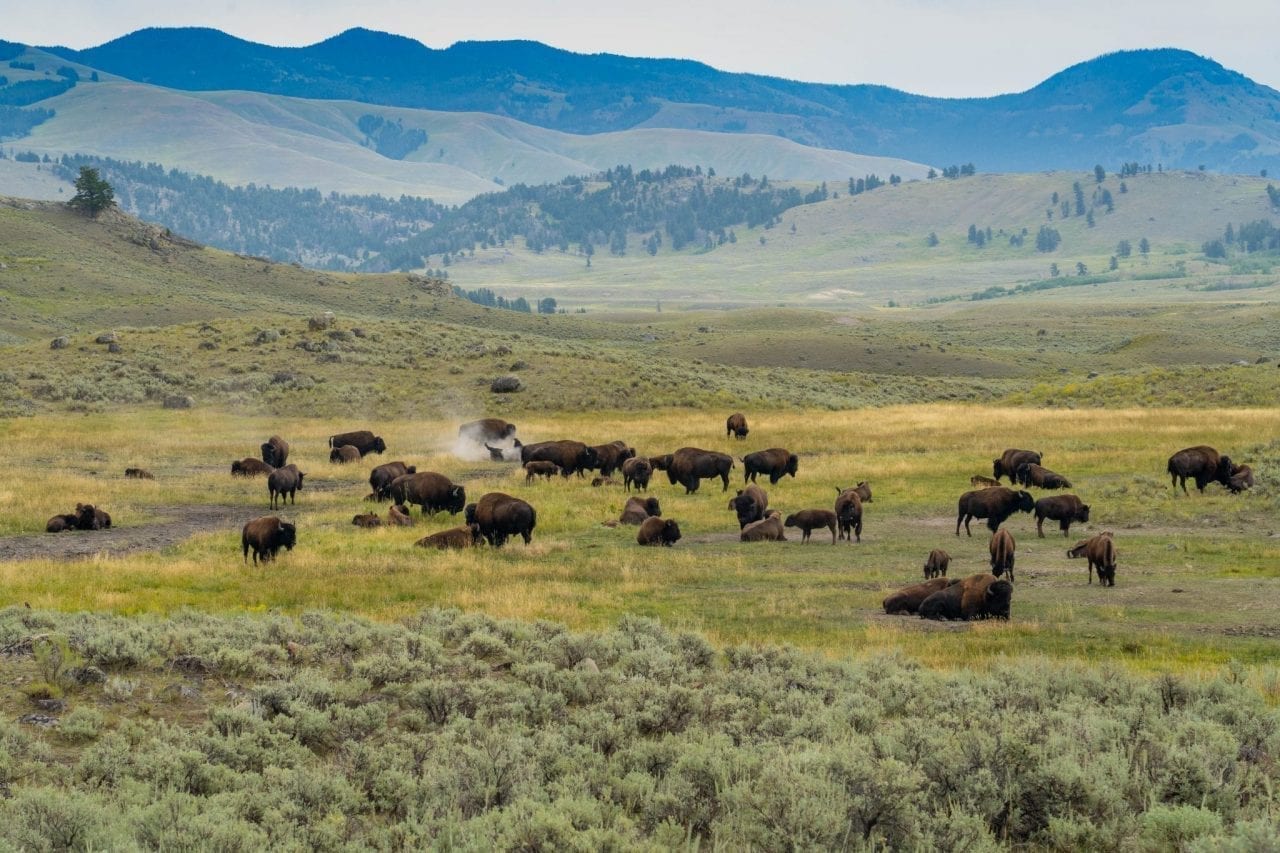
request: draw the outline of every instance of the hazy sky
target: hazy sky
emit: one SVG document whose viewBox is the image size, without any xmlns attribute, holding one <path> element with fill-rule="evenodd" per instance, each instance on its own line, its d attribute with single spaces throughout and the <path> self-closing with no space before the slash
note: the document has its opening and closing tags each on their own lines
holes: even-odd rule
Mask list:
<svg viewBox="0 0 1280 853">
<path fill-rule="evenodd" d="M 89 47 L 147 26 L 210 26 L 250 40 L 277 45 L 308 45 L 355 26 L 398 33 L 440 49 L 460 40 L 531 39 L 576 52 L 690 58 L 721 68 L 817 82 L 884 84 L 916 93 L 943 96 L 980 96 L 1027 89 L 1062 68 L 1109 51 L 1145 47 L 1177 46 L 1210 57 L 1269 86 L 1280 88 L 1280 3 L 1275 0 L 1230 0 L 1208 5 L 1199 0 L 1083 0 L 1049 3 L 1042 0 L 751 0 L 712 3 L 698 0 L 557 0 L 552 4 L 515 0 L 365 0 L 110 0 L 60 0 L 51 7 L 19 0 L 0 0 L 0 38 L 28 43 Z"/>
</svg>

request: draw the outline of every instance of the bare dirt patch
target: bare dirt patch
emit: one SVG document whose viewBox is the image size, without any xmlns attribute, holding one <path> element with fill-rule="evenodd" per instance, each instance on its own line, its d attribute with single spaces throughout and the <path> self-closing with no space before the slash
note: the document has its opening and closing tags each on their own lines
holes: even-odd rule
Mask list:
<svg viewBox="0 0 1280 853">
<path fill-rule="evenodd" d="M 115 556 L 142 551 L 155 551 L 178 543 L 200 533 L 240 528 L 244 522 L 263 513 L 244 506 L 218 505 L 170 505 L 147 508 L 148 515 L 158 516 L 158 520 L 144 525 L 113 528 L 99 531 L 72 531 L 54 534 L 47 533 L 0 538 L 0 560 L 9 561 L 35 559 L 71 560 L 88 558 L 98 555 Z"/>
</svg>

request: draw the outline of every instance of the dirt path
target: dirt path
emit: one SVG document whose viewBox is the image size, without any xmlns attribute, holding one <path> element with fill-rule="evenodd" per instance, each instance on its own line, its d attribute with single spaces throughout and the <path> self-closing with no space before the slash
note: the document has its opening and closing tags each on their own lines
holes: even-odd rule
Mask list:
<svg viewBox="0 0 1280 853">
<path fill-rule="evenodd" d="M 246 506 L 217 505 L 147 506 L 148 514 L 160 517 L 158 521 L 140 526 L 121 527 L 100 531 L 79 531 L 0 537 L 0 561 L 36 559 L 71 560 L 87 558 L 100 554 L 114 556 L 140 551 L 152 551 L 176 544 L 196 534 L 221 530 L 236 530 L 256 514 L 254 509 Z"/>
</svg>

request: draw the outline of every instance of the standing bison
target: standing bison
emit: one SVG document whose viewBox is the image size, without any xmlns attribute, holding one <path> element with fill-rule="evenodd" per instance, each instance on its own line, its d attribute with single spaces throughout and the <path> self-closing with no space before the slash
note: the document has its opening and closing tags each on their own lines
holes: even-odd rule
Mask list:
<svg viewBox="0 0 1280 853">
<path fill-rule="evenodd" d="M 597 457 L 590 467 L 594 470 L 598 470 L 602 477 L 608 477 L 617 470 L 625 463 L 636 456 L 635 450 L 619 440 L 606 444 L 591 447 Z"/>
<path fill-rule="evenodd" d="M 737 495 L 728 502 L 728 509 L 735 511 L 740 525 L 740 530 L 744 528 L 749 524 L 764 518 L 768 505 L 768 497 L 766 491 L 754 484 L 749 484 L 746 489 L 738 491 Z"/>
<path fill-rule="evenodd" d="M 993 476 L 998 484 L 1002 477 L 1007 476 L 1011 482 L 1016 483 L 1016 472 L 1021 465 L 1029 463 L 1040 464 L 1042 460 L 1042 455 L 1035 451 L 1012 449 L 1006 449 L 1000 458 L 993 460 Z"/>
<path fill-rule="evenodd" d="M 991 573 L 998 578 L 1007 572 L 1010 583 L 1014 582 L 1014 573 L 1016 542 L 1011 533 L 1006 528 L 1001 528 L 994 533 L 989 543 Z"/>
<path fill-rule="evenodd" d="M 624 461 L 622 465 L 623 480 L 626 491 L 630 492 L 632 485 L 635 485 L 638 491 L 647 491 L 653 468 L 648 459 L 637 457 L 633 457 Z"/>
<path fill-rule="evenodd" d="M 820 509 L 807 509 L 792 514 L 785 519 L 784 527 L 795 527 L 802 530 L 802 543 L 810 540 L 811 533 L 814 529 L 823 528 L 829 528 L 832 538 L 832 545 L 837 543 L 837 516 L 833 511 Z"/>
<path fill-rule="evenodd" d="M 591 470 L 596 466 L 598 459 L 595 449 L 579 441 L 567 440 L 558 440 L 523 445 L 520 449 L 520 460 L 522 464 L 532 461 L 550 461 L 559 466 L 563 475 L 567 476 L 587 470 Z"/>
<path fill-rule="evenodd" d="M 356 447 L 362 457 L 372 453 L 382 454 L 387 449 L 383 438 L 375 435 L 366 429 L 334 435 L 329 438 L 329 447 L 333 449 L 349 445 Z"/>
<path fill-rule="evenodd" d="M 454 484 L 447 476 L 434 472 L 416 472 L 398 477 L 392 482 L 389 490 L 391 499 L 398 504 L 419 505 L 423 515 L 430 515 L 444 510 L 454 515 L 463 510 L 466 502 L 464 486 Z"/>
<path fill-rule="evenodd" d="M 1009 581 L 987 574 L 978 574 L 967 577 L 928 596 L 919 606 L 920 618 L 973 620 L 992 618 L 1008 620 L 1013 587 Z"/>
<path fill-rule="evenodd" d="M 273 509 L 277 508 L 277 497 L 282 507 L 287 496 L 290 503 L 296 503 L 296 492 L 303 489 L 303 480 L 306 475 L 293 464 L 286 465 L 271 472 L 268 477 L 268 485 L 270 500 L 270 507 Z"/>
<path fill-rule="evenodd" d="M 863 527 L 863 499 L 858 487 L 843 489 L 836 487 L 837 495 L 834 506 L 839 528 L 839 538 L 847 540 L 860 542 L 860 537 Z"/>
<path fill-rule="evenodd" d="M 394 461 L 379 465 L 372 469 L 369 478 L 370 486 L 377 500 L 385 500 L 389 498 L 392 483 L 399 477 L 416 473 L 416 466 L 408 465 L 402 461 Z"/>
<path fill-rule="evenodd" d="M 1216 481 L 1229 488 L 1234 466 L 1229 457 L 1220 454 L 1214 448 L 1207 446 L 1197 446 L 1179 451 L 1169 458 L 1166 471 L 1171 475 L 1174 492 L 1180 483 L 1185 495 L 1187 494 L 1186 481 L 1188 477 L 1193 479 L 1198 490 L 1202 493 L 1206 485 Z"/>
<path fill-rule="evenodd" d="M 928 580 L 924 582 L 906 587 L 885 598 L 882 603 L 885 613 L 889 615 L 902 614 L 916 614 L 924 600 L 934 593 L 961 583 L 960 579 L 948 579 L 943 577 Z"/>
<path fill-rule="evenodd" d="M 987 525 L 993 533 L 1015 512 L 1031 512 L 1034 507 L 1034 500 L 1031 494 L 1025 491 L 1017 491 L 1004 487 L 994 487 L 964 493 L 959 499 L 956 533 L 958 537 L 962 523 L 967 534 L 971 536 L 969 524 L 972 519 L 987 519 Z"/>
<path fill-rule="evenodd" d="M 286 464 L 289 453 L 289 444 L 277 435 L 272 435 L 260 448 L 262 461 L 273 468 L 280 468 Z"/>
<path fill-rule="evenodd" d="M 1072 484 L 1067 478 L 1035 463 L 1024 463 L 1017 468 L 1015 481 L 1023 486 L 1050 489 L 1072 488 Z"/>
<path fill-rule="evenodd" d="M 1089 583 L 1092 584 L 1093 571 L 1096 565 L 1100 584 L 1115 587 L 1116 554 L 1112 532 L 1104 532 L 1078 543 L 1066 553 L 1069 558 L 1085 557 L 1088 563 Z"/>
<path fill-rule="evenodd" d="M 274 559 L 282 547 L 290 551 L 296 543 L 296 529 L 295 524 L 284 522 L 276 516 L 266 516 L 257 518 L 246 523 L 242 529 L 242 547 L 245 563 L 252 548 L 254 559 L 254 566 L 258 565 L 260 560 L 264 563 Z"/>
<path fill-rule="evenodd" d="M 726 436 L 732 436 L 738 439 L 745 439 L 749 432 L 749 430 L 745 416 L 740 413 L 734 413 L 727 418 L 726 425 Z"/>
<path fill-rule="evenodd" d="M 939 549 L 933 549 L 929 554 L 923 567 L 924 576 L 926 580 L 933 579 L 939 577 L 946 577 L 951 557 L 946 551 Z"/>
<path fill-rule="evenodd" d="M 468 525 L 477 524 L 479 532 L 492 547 L 502 547 L 509 536 L 520 535 L 527 546 L 531 541 L 532 533 L 536 525 L 536 511 L 531 505 L 522 500 L 503 493 L 494 492 L 483 495 L 477 503 L 466 507 L 465 521 Z"/>
<path fill-rule="evenodd" d="M 796 476 L 798 465 L 798 456 L 783 448 L 773 448 L 744 455 L 742 459 L 744 470 L 744 483 L 748 481 L 755 482 L 758 474 L 764 474 L 768 476 L 771 485 L 775 485 L 784 475 Z"/>
<path fill-rule="evenodd" d="M 1037 523 L 1037 531 L 1039 538 L 1044 538 L 1043 523 L 1045 519 L 1058 521 L 1064 538 L 1068 535 L 1070 526 L 1074 522 L 1088 523 L 1090 516 L 1090 507 L 1086 505 L 1075 495 L 1057 495 L 1036 500 L 1034 511 Z"/>
<path fill-rule="evenodd" d="M 700 484 L 700 480 L 718 477 L 722 480 L 723 490 L 727 491 L 729 480 L 729 472 L 734 466 L 733 458 L 727 454 L 687 447 L 674 452 L 666 470 L 670 484 L 684 486 L 687 495 L 696 492 Z"/>
<path fill-rule="evenodd" d="M 460 438 L 467 439 L 480 444 L 495 443 L 503 441 L 515 435 L 517 430 L 516 425 L 501 419 L 493 418 L 486 418 L 462 424 L 459 428 L 458 434 Z"/>
<path fill-rule="evenodd" d="M 549 480 L 561 471 L 557 464 L 551 461 L 545 460 L 532 460 L 524 464 L 523 468 L 526 472 L 525 479 L 526 483 L 533 481 L 535 477 L 541 476 Z"/>
<path fill-rule="evenodd" d="M 642 546 L 659 546 L 670 547 L 681 538 L 681 531 L 676 521 L 653 516 L 645 520 L 641 525 L 637 535 L 637 543 Z"/>
</svg>

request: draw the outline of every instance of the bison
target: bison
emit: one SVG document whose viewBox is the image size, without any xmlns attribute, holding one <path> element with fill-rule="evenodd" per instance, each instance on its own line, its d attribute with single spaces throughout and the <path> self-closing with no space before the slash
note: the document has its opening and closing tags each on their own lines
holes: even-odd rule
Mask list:
<svg viewBox="0 0 1280 853">
<path fill-rule="evenodd" d="M 392 483 L 399 477 L 418 472 L 415 465 L 406 465 L 403 461 L 395 461 L 379 465 L 372 469 L 369 478 L 369 483 L 373 491 L 374 499 L 381 501 L 389 498 Z"/>
<path fill-rule="evenodd" d="M 352 520 L 352 524 L 357 527 L 368 528 L 378 527 L 382 526 L 382 519 L 375 513 L 356 514 Z"/>
<path fill-rule="evenodd" d="M 260 475 L 268 475 L 276 469 L 272 466 L 257 459 L 248 457 L 231 463 L 231 472 L 232 476 L 252 477 Z"/>
<path fill-rule="evenodd" d="M 637 543 L 642 546 L 661 546 L 670 547 L 681 538 L 681 531 L 676 521 L 653 516 L 647 519 L 641 524 L 637 534 Z"/>
<path fill-rule="evenodd" d="M 661 508 L 659 500 L 655 497 L 644 498 L 636 497 L 629 497 L 618 520 L 622 524 L 629 524 L 640 525 L 648 518 L 661 516 Z"/>
<path fill-rule="evenodd" d="M 1034 507 L 1034 500 L 1030 493 L 1023 491 L 1016 491 L 1003 486 L 966 492 L 959 498 L 956 531 L 958 537 L 962 522 L 966 533 L 971 536 L 969 524 L 972 519 L 987 519 L 987 525 L 993 533 L 1015 512 L 1031 512 Z"/>
<path fill-rule="evenodd" d="M 75 508 L 76 528 L 80 530 L 98 530 L 111 528 L 112 524 L 111 516 L 105 511 L 93 505 L 77 503 Z"/>
<path fill-rule="evenodd" d="M 424 537 L 416 542 L 414 546 L 426 548 L 434 548 L 442 550 L 455 549 L 463 549 L 478 546 L 481 540 L 480 528 L 477 524 L 473 523 L 444 530 Z"/>
<path fill-rule="evenodd" d="M 885 613 L 889 615 L 902 614 L 916 614 L 924 600 L 934 593 L 954 585 L 961 584 L 961 580 L 957 578 L 950 579 L 940 577 L 906 587 L 897 591 L 884 599 L 882 603 Z"/>
<path fill-rule="evenodd" d="M 352 445 L 344 445 L 330 450 L 330 462 L 337 464 L 345 464 L 358 461 L 363 457 L 358 448 Z"/>
<path fill-rule="evenodd" d="M 939 549 L 933 549 L 929 554 L 924 565 L 923 570 L 925 580 L 941 577 L 945 578 L 947 574 L 951 557 L 946 551 Z"/>
<path fill-rule="evenodd" d="M 740 413 L 734 413 L 727 418 L 726 423 L 726 436 L 733 436 L 738 439 L 745 439 L 749 432 L 749 430 L 745 416 Z"/>
<path fill-rule="evenodd" d="M 53 533 L 77 529 L 78 525 L 79 516 L 74 513 L 56 515 L 49 519 L 46 525 L 46 532 Z"/>
<path fill-rule="evenodd" d="M 284 522 L 277 516 L 265 516 L 252 520 L 245 524 L 242 530 L 242 547 L 245 561 L 247 562 L 249 550 L 253 549 L 254 565 L 258 565 L 260 560 L 264 563 L 274 559 L 282 547 L 291 551 L 296 543 L 296 529 L 295 524 Z"/>
<path fill-rule="evenodd" d="M 1000 485 L 999 481 L 990 477 L 979 475 L 975 475 L 970 478 L 971 485 L 976 489 L 980 489 L 992 487 Z"/>
<path fill-rule="evenodd" d="M 462 424 L 457 432 L 460 438 L 468 439 L 476 443 L 501 442 L 513 436 L 517 430 L 516 425 L 501 419 L 493 418 L 486 418 Z"/>
<path fill-rule="evenodd" d="M 1229 488 L 1234 467 L 1229 457 L 1220 454 L 1214 448 L 1207 446 L 1197 446 L 1179 451 L 1169 458 L 1167 466 L 1175 493 L 1180 481 L 1184 494 L 1187 494 L 1186 481 L 1189 476 L 1193 479 L 1198 489 L 1202 494 L 1207 483 L 1216 481 Z"/>
<path fill-rule="evenodd" d="M 268 486 L 270 498 L 270 507 L 273 509 L 277 508 L 277 497 L 282 507 L 287 496 L 291 503 L 296 503 L 296 491 L 303 490 L 303 481 L 305 474 L 298 469 L 295 464 L 290 464 L 272 471 L 268 478 Z"/>
<path fill-rule="evenodd" d="M 396 504 L 419 505 L 423 515 L 431 515 L 443 510 L 455 515 L 465 508 L 465 490 L 463 486 L 454 484 L 449 478 L 441 474 L 427 471 L 404 475 L 395 479 L 390 486 L 390 496 Z"/>
<path fill-rule="evenodd" d="M 808 542 L 814 529 L 828 528 L 832 536 L 832 543 L 836 545 L 837 537 L 837 517 L 835 512 L 822 509 L 806 509 L 790 515 L 785 519 L 784 526 L 802 529 L 802 542 Z"/>
<path fill-rule="evenodd" d="M 1067 478 L 1035 463 L 1024 463 L 1018 467 L 1015 480 L 1025 486 L 1046 489 L 1072 488 L 1072 484 Z"/>
<path fill-rule="evenodd" d="M 1007 572 L 1011 583 L 1014 582 L 1014 573 L 1016 542 L 1012 534 L 1006 528 L 1001 528 L 994 533 L 989 543 L 991 571 L 994 576 L 999 577 Z"/>
<path fill-rule="evenodd" d="M 740 540 L 744 542 L 777 541 L 785 541 L 784 527 L 781 515 L 777 510 L 770 510 L 763 519 L 752 523 L 741 529 Z"/>
<path fill-rule="evenodd" d="M 520 449 L 520 459 L 523 464 L 532 461 L 551 461 L 558 465 L 565 476 L 593 469 L 597 463 L 596 450 L 579 441 L 567 440 L 558 440 L 523 445 Z"/>
<path fill-rule="evenodd" d="M 671 485 L 683 485 L 687 494 L 695 493 L 700 485 L 700 480 L 718 477 L 722 480 L 723 491 L 727 491 L 729 480 L 729 472 L 734 466 L 734 459 L 727 454 L 690 447 L 685 447 L 675 452 L 666 470 Z"/>
<path fill-rule="evenodd" d="M 402 504 L 394 504 L 389 507 L 387 515 L 387 524 L 391 526 L 414 526 L 414 521 L 410 514 L 409 508 Z"/>
<path fill-rule="evenodd" d="M 289 444 L 277 435 L 273 435 L 260 446 L 261 456 L 262 461 L 273 468 L 279 468 L 285 466 L 289 453 Z"/>
<path fill-rule="evenodd" d="M 543 476 L 549 480 L 555 475 L 559 473 L 561 469 L 556 463 L 548 460 L 534 460 L 524 464 L 526 484 L 538 476 Z"/>
<path fill-rule="evenodd" d="M 126 468 L 124 474 L 125 478 L 149 480 L 154 480 L 155 478 L 153 474 L 147 470 L 142 468 Z"/>
<path fill-rule="evenodd" d="M 1069 558 L 1085 557 L 1088 563 L 1089 583 L 1092 584 L 1093 571 L 1096 565 L 1100 584 L 1115 587 L 1116 554 L 1112 532 L 1104 532 L 1078 543 L 1066 553 Z"/>
<path fill-rule="evenodd" d="M 1246 464 L 1233 466 L 1232 473 L 1228 483 L 1228 487 L 1233 494 L 1237 494 L 1245 490 L 1253 487 L 1254 483 L 1253 473 L 1251 467 Z"/>
<path fill-rule="evenodd" d="M 1002 477 L 1008 476 L 1011 482 L 1016 483 L 1016 474 L 1020 465 L 1027 463 L 1041 464 L 1043 455 L 1035 451 L 1012 449 L 1006 449 L 1000 458 L 993 460 L 993 478 L 999 483 Z"/>
<path fill-rule="evenodd" d="M 602 477 L 608 477 L 626 462 L 636 456 L 635 450 L 621 441 L 616 441 L 606 444 L 594 446 L 590 449 L 595 450 L 596 460 L 590 467 L 594 470 L 598 470 Z"/>
<path fill-rule="evenodd" d="M 967 620 L 995 618 L 1008 620 L 1013 587 L 1009 581 L 987 574 L 977 574 L 965 578 L 930 595 L 920 603 L 919 612 L 920 618 L 939 619 L 960 619 Z"/>
<path fill-rule="evenodd" d="M 665 454 L 651 457 L 647 458 L 652 469 L 656 471 L 668 471 L 672 462 L 674 454 Z"/>
<path fill-rule="evenodd" d="M 335 435 L 329 438 L 329 445 L 331 449 L 349 445 L 356 447 L 362 457 L 372 453 L 382 454 L 387 449 L 383 438 L 375 435 L 369 430 L 359 430 Z"/>
<path fill-rule="evenodd" d="M 1076 521 L 1084 523 L 1089 521 L 1091 508 L 1074 495 L 1057 495 L 1036 500 L 1034 511 L 1037 523 L 1037 531 L 1039 538 L 1044 538 L 1043 523 L 1045 519 L 1058 521 L 1064 538 L 1068 535 L 1071 524 Z"/>
<path fill-rule="evenodd" d="M 727 508 L 735 511 L 740 525 L 740 530 L 744 528 L 749 524 L 763 519 L 768 506 L 768 497 L 766 491 L 754 484 L 749 484 L 746 489 L 738 491 L 737 495 L 729 500 Z"/>
<path fill-rule="evenodd" d="M 644 491 L 648 489 L 649 482 L 652 475 L 653 467 L 649 460 L 641 457 L 633 457 L 624 461 L 622 465 L 623 480 L 624 488 L 629 492 L 634 484 L 638 491 Z"/>
<path fill-rule="evenodd" d="M 531 541 L 532 533 L 536 525 L 536 510 L 527 502 L 503 493 L 494 492 L 483 495 L 476 504 L 468 505 L 465 516 L 467 524 L 477 524 L 480 533 L 492 547 L 502 547 L 509 536 L 520 535 L 527 546 Z"/>
<path fill-rule="evenodd" d="M 595 487 L 603 487 L 614 486 L 619 483 L 611 477 L 596 477 L 591 480 L 590 486 Z"/>
<path fill-rule="evenodd" d="M 858 487 L 842 489 L 836 486 L 837 496 L 835 501 L 834 510 L 838 522 L 840 539 L 860 542 L 860 537 L 863 527 L 863 512 L 862 507 L 863 501 Z"/>
<path fill-rule="evenodd" d="M 744 484 L 748 481 L 755 482 L 758 474 L 764 474 L 768 476 L 771 485 L 775 485 L 784 475 L 796 476 L 798 465 L 798 456 L 783 448 L 773 448 L 744 455 L 742 459 L 744 471 Z"/>
</svg>

